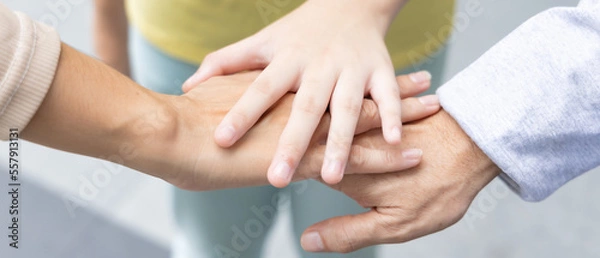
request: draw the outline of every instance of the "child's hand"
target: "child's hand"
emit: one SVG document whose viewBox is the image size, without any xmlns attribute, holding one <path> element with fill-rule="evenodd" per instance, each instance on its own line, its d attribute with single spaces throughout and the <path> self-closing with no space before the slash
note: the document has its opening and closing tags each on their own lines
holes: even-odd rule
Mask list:
<svg viewBox="0 0 600 258">
<path fill-rule="evenodd" d="M 307 2 L 285 17 L 248 38 L 208 55 L 199 69 L 184 85 L 184 91 L 213 76 L 235 73 L 246 70 L 266 68 L 224 118 L 215 133 L 215 140 L 221 147 L 229 147 L 242 137 L 264 113 L 288 91 L 298 91 L 288 123 L 280 137 L 278 147 L 268 172 L 269 181 L 275 186 L 284 187 L 289 183 L 296 168 L 303 156 L 314 132 L 328 106 L 332 115 L 331 124 L 321 176 L 326 183 L 334 184 L 342 180 L 364 95 L 370 95 L 377 105 L 381 116 L 384 139 L 391 144 L 398 144 L 401 138 L 401 107 L 399 89 L 394 74 L 394 69 L 384 42 L 384 36 L 393 18 L 404 1 L 390 1 L 336 0 L 316 1 Z"/>
</svg>

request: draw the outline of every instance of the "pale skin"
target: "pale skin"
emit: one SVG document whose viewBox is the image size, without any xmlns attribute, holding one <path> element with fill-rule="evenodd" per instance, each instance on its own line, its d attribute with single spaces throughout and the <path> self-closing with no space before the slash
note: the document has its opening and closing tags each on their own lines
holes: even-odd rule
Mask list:
<svg viewBox="0 0 600 258">
<path fill-rule="evenodd" d="M 22 133 L 23 139 L 58 149 L 113 161 L 165 180 L 179 187 L 190 190 L 209 190 L 267 184 L 266 172 L 272 155 L 276 148 L 275 140 L 282 132 L 288 119 L 294 95 L 287 95 L 265 114 L 249 133 L 232 148 L 224 149 L 213 142 L 212 135 L 219 122 L 259 73 L 255 72 L 212 79 L 181 96 L 174 96 L 155 93 L 136 84 L 123 75 L 103 64 L 63 44 L 60 58 L 53 83 L 39 109 Z M 352 144 L 353 155 L 346 173 L 379 173 L 404 169 L 417 165 L 423 152 L 416 149 L 392 149 L 370 145 Z M 309 150 L 301 162 L 295 180 L 318 177 L 324 151 L 329 120 L 329 116 L 324 116 L 318 132 L 312 140 Z M 417 120 L 437 112 L 440 106 L 422 99 L 407 98 L 403 103 L 407 111 L 403 116 L 404 121 Z M 381 126 L 375 103 L 365 99 L 357 132 L 363 132 Z M 428 83 L 414 84 L 404 75 L 397 79 L 403 86 L 402 94 L 406 97 L 416 95 L 428 88 Z M 361 135 L 356 138 L 370 137 L 374 139 L 378 137 Z"/>
<path fill-rule="evenodd" d="M 283 187 L 289 184 L 328 105 L 332 118 L 321 176 L 325 182 L 332 184 L 341 181 L 348 159 L 363 97 L 370 96 L 377 105 L 382 121 L 383 134 L 388 144 L 399 144 L 401 137 L 401 106 L 392 63 L 384 42 L 385 35 L 394 18 L 407 0 L 312 0 L 306 2 L 294 11 L 250 37 L 208 55 L 195 75 L 184 84 L 184 91 L 213 76 L 236 73 L 244 70 L 265 69 L 225 117 L 217 129 L 214 136 L 218 146 L 230 147 L 244 135 L 258 120 L 262 114 L 288 92 L 297 92 L 288 124 L 282 134 L 268 172 L 269 182 L 274 186 Z M 413 76 L 415 80 L 429 80 L 429 74 L 424 73 Z"/>
</svg>

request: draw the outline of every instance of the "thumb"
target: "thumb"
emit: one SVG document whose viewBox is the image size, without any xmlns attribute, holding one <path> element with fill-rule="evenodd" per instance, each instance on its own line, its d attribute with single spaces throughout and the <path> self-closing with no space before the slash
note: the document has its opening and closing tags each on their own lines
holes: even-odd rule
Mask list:
<svg viewBox="0 0 600 258">
<path fill-rule="evenodd" d="M 372 209 L 370 211 L 356 215 L 348 215 L 339 217 L 335 217 L 318 223 L 308 228 L 303 234 L 301 238 L 301 245 L 303 249 L 309 252 L 336 252 L 345 253 L 352 252 L 365 247 L 384 242 L 382 238 L 387 231 L 381 224 L 387 217 Z"/>
<path fill-rule="evenodd" d="M 192 89 L 192 88 L 214 76 L 226 75 L 248 70 L 262 69 L 268 64 L 266 59 L 260 53 L 258 46 L 253 38 L 251 37 L 238 42 L 211 53 L 206 56 L 198 70 L 183 84 L 182 91 L 187 92 Z"/>
</svg>

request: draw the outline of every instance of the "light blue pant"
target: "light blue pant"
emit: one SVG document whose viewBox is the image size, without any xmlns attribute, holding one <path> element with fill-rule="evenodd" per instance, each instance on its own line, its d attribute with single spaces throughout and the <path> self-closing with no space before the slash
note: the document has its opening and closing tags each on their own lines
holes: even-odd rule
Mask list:
<svg viewBox="0 0 600 258">
<path fill-rule="evenodd" d="M 336 216 L 363 212 L 364 210 L 352 200 L 342 194 L 314 181 L 297 182 L 282 190 L 269 186 L 222 190 L 207 192 L 191 192 L 174 188 L 174 208 L 180 235 L 173 248 L 173 257 L 180 258 L 224 257 L 260 257 L 268 231 L 278 210 L 291 209 L 295 241 L 300 251 L 299 238 L 306 227 L 322 220 Z M 181 94 L 181 84 L 197 70 L 197 65 L 185 63 L 168 56 L 150 44 L 134 29 L 132 33 L 131 42 L 132 65 L 134 76 L 140 84 L 155 91 L 168 94 Z M 375 257 L 376 248 L 366 248 L 350 254 L 314 254 L 301 251 L 302 257 L 330 257 L 355 257 L 360 258 Z M 441 74 L 442 66 L 433 66 L 426 64 L 434 75 Z M 436 64 L 444 62 L 432 62 Z"/>
</svg>

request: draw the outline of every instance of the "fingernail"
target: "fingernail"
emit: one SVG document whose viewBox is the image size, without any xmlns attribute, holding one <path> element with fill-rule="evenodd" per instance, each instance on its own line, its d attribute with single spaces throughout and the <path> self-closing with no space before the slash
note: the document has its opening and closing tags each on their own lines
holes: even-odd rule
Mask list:
<svg viewBox="0 0 600 258">
<path fill-rule="evenodd" d="M 201 70 L 195 73 L 185 81 L 184 86 L 195 86 L 195 84 L 198 84 L 200 80 L 201 80 L 205 73 L 205 70 Z"/>
<path fill-rule="evenodd" d="M 193 75 L 184 82 L 183 86 L 185 87 L 189 87 L 195 84 L 196 84 L 197 78 L 198 76 L 195 74 Z"/>
<path fill-rule="evenodd" d="M 344 171 L 343 171 L 341 162 L 327 158 L 324 162 L 325 173 L 330 177 L 333 178 L 342 178 L 343 176 Z"/>
<path fill-rule="evenodd" d="M 324 245 L 321 237 L 319 233 L 317 232 L 312 232 L 302 235 L 301 240 L 301 245 L 305 251 L 312 252 L 319 252 L 324 251 Z"/>
<path fill-rule="evenodd" d="M 287 162 L 283 161 L 281 161 L 275 166 L 274 171 L 274 175 L 275 177 L 280 179 L 283 181 L 287 182 L 291 181 L 292 174 L 291 169 Z"/>
<path fill-rule="evenodd" d="M 235 136 L 235 129 L 231 126 L 220 126 L 218 130 L 217 131 L 217 136 L 220 140 L 229 142 L 232 141 Z"/>
<path fill-rule="evenodd" d="M 428 95 L 426 96 L 420 97 L 418 100 L 424 105 L 430 107 L 435 107 L 439 106 L 439 99 L 437 95 Z"/>
<path fill-rule="evenodd" d="M 414 83 L 419 84 L 429 81 L 432 77 L 432 75 L 427 71 L 420 71 L 415 73 L 409 74 L 409 77 Z"/>
<path fill-rule="evenodd" d="M 409 150 L 404 150 L 402 153 L 403 158 L 406 160 L 418 160 L 422 157 L 423 153 L 422 150 L 418 149 L 407 149 Z"/>
<path fill-rule="evenodd" d="M 401 138 L 401 131 L 400 127 L 396 126 L 391 130 L 391 136 L 393 141 L 399 141 Z"/>
</svg>

